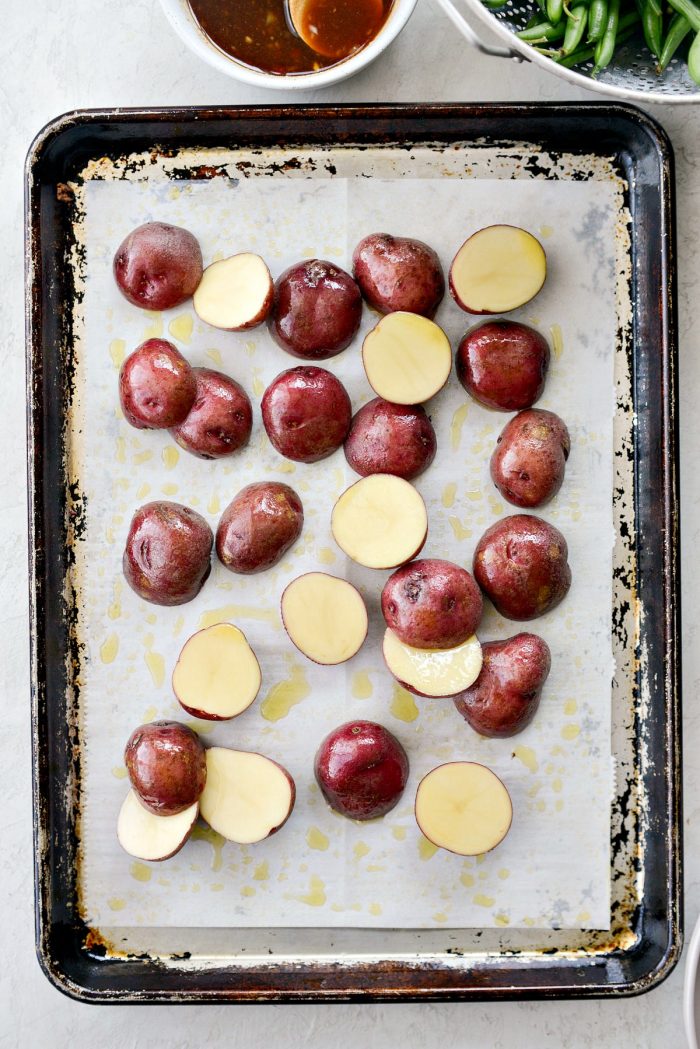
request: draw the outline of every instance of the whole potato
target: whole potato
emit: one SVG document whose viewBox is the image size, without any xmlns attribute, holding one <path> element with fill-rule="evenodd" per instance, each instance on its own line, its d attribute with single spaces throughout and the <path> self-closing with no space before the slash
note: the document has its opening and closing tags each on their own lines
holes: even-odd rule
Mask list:
<svg viewBox="0 0 700 1049">
<path fill-rule="evenodd" d="M 531 722 L 539 706 L 542 690 L 551 668 L 551 655 L 548 645 L 541 637 L 528 633 L 520 633 L 506 640 L 489 642 L 482 644 L 482 669 L 477 679 L 469 689 L 454 698 L 455 707 L 475 731 L 486 737 L 505 738 L 519 733 Z"/>
<path fill-rule="evenodd" d="M 449 649 L 461 644 L 474 634 L 481 619 L 483 608 L 482 595 L 471 574 L 459 566 L 447 561 L 436 559 L 423 559 L 410 562 L 393 573 L 386 582 L 381 595 L 381 607 L 387 626 L 394 631 L 402 642 L 418 649 Z"/>
<path fill-rule="evenodd" d="M 175 721 L 161 720 L 142 725 L 133 732 L 126 745 L 124 758 L 131 784 L 145 808 L 161 816 L 174 815 L 187 809 L 199 799 L 206 782 L 206 763 L 205 750 L 197 733 L 185 724 Z"/>
<path fill-rule="evenodd" d="M 554 526 L 532 515 L 516 514 L 498 521 L 483 534 L 475 551 L 473 567 L 476 581 L 502 616 L 514 620 L 530 620 L 542 615 L 557 606 L 567 594 L 571 583 L 571 571 L 567 561 L 568 551 L 566 540 Z"/>
<path fill-rule="evenodd" d="M 167 606 L 183 604 L 191 600 L 199 593 L 211 570 L 210 560 L 213 543 L 212 531 L 204 518 L 188 507 L 170 501 L 154 501 L 144 505 L 135 512 L 131 522 L 123 556 L 123 571 L 128 584 L 143 599 L 155 604 Z"/>
<path fill-rule="evenodd" d="M 358 286 L 348 273 L 332 263 L 323 260 L 314 259 L 301 262 L 287 269 L 276 281 L 273 306 L 268 318 L 269 330 L 276 342 L 286 351 L 294 356 L 310 360 L 322 360 L 336 355 L 350 344 L 360 325 L 362 309 L 362 298 Z"/>
<path fill-rule="evenodd" d="M 353 257 L 353 272 L 365 299 L 371 307 L 383 313 L 402 311 L 420 314 L 432 319 L 445 293 L 445 281 L 439 258 L 434 250 L 421 241 L 377 232 L 366 237 L 357 245 Z"/>
<path fill-rule="evenodd" d="M 253 419 L 251 403 L 244 389 L 229 376 L 209 368 L 195 368 L 196 394 L 193 406 L 183 422 L 170 432 L 179 446 L 199 458 L 210 460 L 224 457 L 232 454 L 247 444 L 251 433 Z"/>
<path fill-rule="evenodd" d="M 170 428 L 182 422 L 189 412 L 195 400 L 196 388 L 196 378 L 190 365 L 173 344 L 163 339 L 153 338 L 145 341 L 126 358 L 120 370 L 119 379 L 120 403 L 126 419 L 133 426 L 140 429 Z"/>
<path fill-rule="evenodd" d="M 458 378 L 465 390 L 478 402 L 488 407 L 504 411 L 515 411 L 530 407 L 542 394 L 550 361 L 550 346 L 539 332 L 521 323 L 505 320 L 494 320 L 480 324 L 468 331 L 460 342 L 456 356 L 456 369 Z"/>
<path fill-rule="evenodd" d="M 521 412 L 508 422 L 499 437 L 490 461 L 491 478 L 501 494 L 508 502 L 523 508 L 534 508 L 547 502 L 558 492 L 563 482 L 566 462 L 570 451 L 570 437 L 565 423 L 554 413 L 539 409 L 529 409 Z"/>
<path fill-rule="evenodd" d="M 303 506 L 296 492 L 286 484 L 272 481 L 253 483 L 240 490 L 221 516 L 216 535 L 216 549 L 220 562 L 231 571 L 241 574 L 251 574 L 263 571 L 275 565 L 299 537 L 302 531 L 304 518 Z"/>
<path fill-rule="evenodd" d="M 437 448 L 436 435 L 425 409 L 420 405 L 398 405 L 380 398 L 375 398 L 359 409 L 353 418 L 344 446 L 345 455 L 349 464 L 358 474 L 365 476 L 375 473 L 391 474 L 410 480 L 422 473 L 433 462 Z"/>
<path fill-rule="evenodd" d="M 261 404 L 263 423 L 271 443 L 280 454 L 295 461 L 310 463 L 323 459 L 337 450 L 343 443 L 348 433 L 352 412 L 350 399 L 342 383 L 327 370 L 313 366 L 299 366 L 279 374 L 264 392 Z"/>
<path fill-rule="evenodd" d="M 176 307 L 193 295 L 202 277 L 203 267 L 201 248 L 192 233 L 180 227 L 161 222 L 150 222 L 136 228 L 126 237 L 117 250 L 113 262 L 114 277 L 121 292 L 132 304 L 146 309 L 158 311 Z"/>
</svg>

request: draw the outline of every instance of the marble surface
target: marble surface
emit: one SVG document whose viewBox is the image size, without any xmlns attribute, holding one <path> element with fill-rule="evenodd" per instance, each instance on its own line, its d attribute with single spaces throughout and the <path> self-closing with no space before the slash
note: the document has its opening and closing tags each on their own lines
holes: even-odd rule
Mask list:
<svg viewBox="0 0 700 1049">
<path fill-rule="evenodd" d="M 1 624 L 0 693 L 4 720 L 5 802 L 0 810 L 3 964 L 0 968 L 0 1047 L 70 1047 L 158 1045 L 178 1049 L 201 1043 L 211 1046 L 324 1047 L 338 1041 L 338 1032 L 350 1028 L 355 1046 L 381 1049 L 394 1044 L 406 1049 L 455 1044 L 464 1049 L 607 1047 L 682 1047 L 681 1007 L 683 960 L 665 984 L 641 999 L 616 1002 L 463 1004 L 371 1006 L 260 1006 L 231 1010 L 223 1007 L 153 1008 L 84 1006 L 65 999 L 47 983 L 34 958 L 28 696 L 24 411 L 22 166 L 27 147 L 38 128 L 60 112 L 83 107 L 275 102 L 289 97 L 246 88 L 204 66 L 175 37 L 155 0 L 100 4 L 90 0 L 37 0 L 29 4 L 4 4 L 0 72 L 0 122 L 4 139 L 0 168 L 0 243 L 4 244 L 3 284 L 0 296 L 0 421 L 4 466 L 1 476 L 0 609 Z M 692 552 L 700 541 L 700 419 L 695 400 L 700 394 L 700 267 L 696 250 L 700 235 L 700 106 L 649 108 L 669 132 L 676 150 L 678 183 L 680 359 L 684 605 L 686 924 L 690 932 L 700 910 L 700 750 L 698 569 Z M 398 41 L 375 65 L 352 80 L 317 94 L 295 95 L 298 102 L 521 100 L 562 100 L 594 97 L 540 70 L 477 55 L 460 40 L 432 0 L 420 0 L 413 19 Z"/>
</svg>

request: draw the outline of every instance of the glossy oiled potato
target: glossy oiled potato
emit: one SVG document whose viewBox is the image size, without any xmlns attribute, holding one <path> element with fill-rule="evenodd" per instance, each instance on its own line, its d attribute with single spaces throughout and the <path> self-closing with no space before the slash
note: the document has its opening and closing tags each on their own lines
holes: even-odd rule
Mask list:
<svg viewBox="0 0 700 1049">
<path fill-rule="evenodd" d="M 144 342 L 126 358 L 120 370 L 119 381 L 120 403 L 126 419 L 132 426 L 141 429 L 169 428 L 183 422 L 194 402 L 196 390 L 196 379 L 192 368 L 173 344 L 164 339 L 154 338 Z"/>
<path fill-rule="evenodd" d="M 506 501 L 523 508 L 534 508 L 547 502 L 558 492 L 563 482 L 566 462 L 570 451 L 570 439 L 566 424 L 554 413 L 539 409 L 531 409 L 521 412 L 508 423 L 498 438 L 490 463 L 491 478 Z"/>
<path fill-rule="evenodd" d="M 275 565 L 299 537 L 303 527 L 304 516 L 302 503 L 295 491 L 286 484 L 272 481 L 253 483 L 239 491 L 221 517 L 216 535 L 216 548 L 219 559 L 230 571 L 242 574 L 251 574 L 263 571 Z"/>
<path fill-rule="evenodd" d="M 352 721 L 339 726 L 323 740 L 316 754 L 314 764 L 315 778 L 326 801 L 333 810 L 353 820 L 373 820 L 381 817 L 394 808 L 400 799 L 408 779 L 409 765 L 407 754 L 398 739 L 381 724 L 368 721 Z"/>
<path fill-rule="evenodd" d="M 155 501 L 144 505 L 137 510 L 132 519 L 123 556 L 123 571 L 128 584 L 143 599 L 159 605 L 179 605 L 192 600 L 199 592 L 210 573 L 213 536 L 210 527 L 203 517 L 188 507 L 170 501 Z"/>
<path fill-rule="evenodd" d="M 261 406 L 263 422 L 270 441 L 280 454 L 292 460 L 307 463 L 318 461 L 330 455 L 342 445 L 347 435 L 351 420 L 351 401 L 342 383 L 327 370 L 313 366 L 300 366 L 281 373 L 275 378 L 263 395 Z"/>
<path fill-rule="evenodd" d="M 413 561 L 397 570 L 387 581 L 382 591 L 381 606 L 386 623 L 404 643 L 419 649 L 449 649 L 461 644 L 474 634 L 480 622 L 483 610 L 482 595 L 471 574 L 454 563 L 438 559 L 423 559 Z"/>
<path fill-rule="evenodd" d="M 187 809 L 199 799 L 206 783 L 206 767 L 205 750 L 198 735 L 188 726 L 179 722 L 162 720 L 145 724 L 134 730 L 125 747 L 125 762 L 132 786 L 144 806 L 150 811 L 163 816 L 174 815 Z"/>
<path fill-rule="evenodd" d="M 172 435 L 180 447 L 200 458 L 209 460 L 224 457 L 232 454 L 247 444 L 251 433 L 253 420 L 251 403 L 244 389 L 229 376 L 209 368 L 195 368 L 194 372 L 196 383 L 196 395 L 192 408 L 182 423 L 172 430 Z"/>
<path fill-rule="evenodd" d="M 517 514 L 502 519 L 488 529 L 480 539 L 474 555 L 474 574 L 476 581 L 501 615 L 511 620 L 530 620 L 542 615 L 557 606 L 567 594 L 571 583 L 571 571 L 567 562 L 568 550 L 565 538 L 554 526 L 537 517 L 526 514 Z"/>
<path fill-rule="evenodd" d="M 365 299 L 370 306 L 383 313 L 402 311 L 419 314 L 432 319 L 445 293 L 445 280 L 439 259 L 435 251 L 422 241 L 379 233 L 366 236 L 357 246 L 353 256 L 353 272 Z"/>
<path fill-rule="evenodd" d="M 531 406 L 542 395 L 550 360 L 550 350 L 547 342 L 539 332 L 521 323 L 505 320 L 493 320 L 478 325 L 467 332 L 458 347 L 456 358 L 457 375 L 463 387 L 476 400 L 487 407 L 505 411 L 517 411 Z"/>
<path fill-rule="evenodd" d="M 322 360 L 336 355 L 348 346 L 357 332 L 361 320 L 362 298 L 358 286 L 348 273 L 334 264 L 323 260 L 313 259 L 301 262 L 287 269 L 276 281 L 273 306 L 268 318 L 269 330 L 276 342 L 291 355 L 308 360 Z"/>
<path fill-rule="evenodd" d="M 354 415 L 344 447 L 346 458 L 349 464 L 358 474 L 365 476 L 375 473 L 391 474 L 410 480 L 422 473 L 433 462 L 437 447 L 436 435 L 425 409 L 420 405 L 400 405 L 375 397 Z"/>
<path fill-rule="evenodd" d="M 202 277 L 203 269 L 202 253 L 198 241 L 188 230 L 162 222 L 150 222 L 136 228 L 124 240 L 116 251 L 113 264 L 114 277 L 121 292 L 132 304 L 150 310 L 166 310 L 181 304 L 194 294 Z"/>
</svg>

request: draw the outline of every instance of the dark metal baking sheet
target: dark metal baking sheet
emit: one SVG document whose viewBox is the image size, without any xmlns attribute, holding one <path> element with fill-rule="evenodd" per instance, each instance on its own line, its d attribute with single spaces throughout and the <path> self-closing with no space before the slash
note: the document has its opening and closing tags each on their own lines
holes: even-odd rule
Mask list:
<svg viewBox="0 0 700 1049">
<path fill-rule="evenodd" d="M 74 113 L 57 119 L 38 135 L 27 160 L 27 344 L 32 690 L 37 952 L 47 976 L 63 991 L 86 1002 L 413 1000 L 641 994 L 669 974 L 681 949 L 680 682 L 673 166 L 671 148 L 661 128 L 639 111 L 625 105 L 518 105 L 222 108 Z M 71 261 L 80 250 L 72 241 L 72 183 L 89 161 L 151 152 L 154 156 L 188 154 L 179 178 L 211 178 L 219 173 L 205 163 L 208 148 L 281 147 L 293 144 L 319 147 L 463 144 L 521 150 L 523 161 L 538 152 L 612 157 L 627 185 L 631 220 L 633 317 L 621 340 L 627 356 L 618 387 L 620 477 L 630 475 L 614 492 L 619 543 L 612 628 L 626 671 L 613 693 L 619 736 L 617 797 L 611 822 L 613 898 L 611 931 L 604 933 L 449 931 L 441 936 L 394 930 L 273 930 L 247 943 L 233 930 L 141 930 L 141 940 L 88 928 L 80 919 L 78 869 L 81 738 L 79 724 L 81 645 L 76 626 L 78 596 L 70 590 L 68 569 L 84 526 L 85 503 L 67 473 L 65 438 L 73 386 L 72 329 L 76 292 Z"/>
</svg>

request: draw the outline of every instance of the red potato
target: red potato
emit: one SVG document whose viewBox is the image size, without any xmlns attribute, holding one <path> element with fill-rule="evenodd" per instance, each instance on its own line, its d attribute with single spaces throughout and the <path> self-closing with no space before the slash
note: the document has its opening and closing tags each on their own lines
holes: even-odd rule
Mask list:
<svg viewBox="0 0 700 1049">
<path fill-rule="evenodd" d="M 474 730 L 483 736 L 494 738 L 507 738 L 519 733 L 529 725 L 538 709 L 543 688 L 551 668 L 551 655 L 548 645 L 541 637 L 528 633 L 520 633 L 506 640 L 483 643 L 482 647 L 483 663 L 480 675 L 471 687 L 453 699 L 456 709 Z"/>
<path fill-rule="evenodd" d="M 394 735 L 381 725 L 370 721 L 359 720 L 345 723 L 328 734 L 319 746 L 314 763 L 315 778 L 325 799 L 331 808 L 350 819 L 359 820 L 372 820 L 383 816 L 394 808 L 402 796 L 408 778 L 409 762 L 404 748 Z"/>
<path fill-rule="evenodd" d="M 364 339 L 362 349 L 363 364 L 368 382 L 377 395 L 395 404 L 414 406 L 428 400 L 437 394 L 447 383 L 452 365 L 452 353 L 450 343 L 444 331 L 434 322 L 420 315 L 403 312 L 394 312 L 382 317 Z"/>
<path fill-rule="evenodd" d="M 119 379 L 120 404 L 127 422 L 139 429 L 166 429 L 181 423 L 189 412 L 194 402 L 196 390 L 196 378 L 190 365 L 173 344 L 166 340 L 154 338 L 144 342 L 127 357 L 120 370 Z"/>
<path fill-rule="evenodd" d="M 144 807 L 133 788 L 127 795 L 120 809 L 117 826 L 117 837 L 122 848 L 130 855 L 138 859 L 153 862 L 159 862 L 170 858 L 180 851 L 189 838 L 197 820 L 199 812 L 199 801 L 175 815 L 158 815 Z"/>
<path fill-rule="evenodd" d="M 129 585 L 142 599 L 164 606 L 178 605 L 190 601 L 198 594 L 211 571 L 212 531 L 203 517 L 188 507 L 170 501 L 154 501 L 140 507 L 132 518 L 123 556 L 123 571 Z"/>
<path fill-rule="evenodd" d="M 554 497 L 563 483 L 566 463 L 570 452 L 570 439 L 567 427 L 558 415 L 539 409 L 529 409 L 521 412 L 506 425 L 497 440 L 497 445 L 490 459 L 491 478 L 502 496 L 513 505 L 528 509 L 543 505 Z"/>
<path fill-rule="evenodd" d="M 309 360 L 322 360 L 337 355 L 350 344 L 360 325 L 362 309 L 362 298 L 358 286 L 348 273 L 332 263 L 323 260 L 313 259 L 300 262 L 287 269 L 276 281 L 274 302 L 268 321 L 270 333 L 281 348 L 294 356 Z"/>
<path fill-rule="evenodd" d="M 114 277 L 121 292 L 131 303 L 145 309 L 157 311 L 166 310 L 180 305 L 194 294 L 202 278 L 203 268 L 201 248 L 193 234 L 183 228 L 161 222 L 149 222 L 135 229 L 126 237 L 117 250 L 113 264 Z"/>
<path fill-rule="evenodd" d="M 201 815 L 212 828 L 228 840 L 241 844 L 253 844 L 263 840 L 280 830 L 289 817 L 295 804 L 296 790 L 293 778 L 281 765 L 262 754 L 211 746 L 206 752 L 207 768 L 207 783 L 200 800 Z"/>
<path fill-rule="evenodd" d="M 149 811 L 162 816 L 176 815 L 198 802 L 206 781 L 206 762 L 204 748 L 198 735 L 189 727 L 179 722 L 163 720 L 142 725 L 133 732 L 126 745 L 124 758 L 130 781 L 141 802 Z"/>
<path fill-rule="evenodd" d="M 550 346 L 539 332 L 523 324 L 506 320 L 486 321 L 469 330 L 460 342 L 456 356 L 456 368 L 458 379 L 466 391 L 477 401 L 487 407 L 503 411 L 518 411 L 530 407 L 543 393 L 550 360 Z"/>
<path fill-rule="evenodd" d="M 364 600 L 356 587 L 346 580 L 320 572 L 311 572 L 294 579 L 283 592 L 280 607 L 283 624 L 290 639 L 297 649 L 309 659 L 321 665 L 336 665 L 351 659 L 363 645 L 368 632 L 368 617 Z"/>
<path fill-rule="evenodd" d="M 415 810 L 416 822 L 425 837 L 438 847 L 462 856 L 481 855 L 495 848 L 505 837 L 511 826 L 513 813 L 510 795 L 501 780 L 488 768 L 475 762 L 456 761 L 437 766 L 421 780 L 416 793 Z"/>
<path fill-rule="evenodd" d="M 426 470 L 434 460 L 437 448 L 436 435 L 429 418 L 421 405 L 399 405 L 376 397 L 360 409 L 353 418 L 344 448 L 346 458 L 350 466 L 361 476 L 377 473 L 391 474 L 410 481 Z"/>
<path fill-rule="evenodd" d="M 303 506 L 297 493 L 285 483 L 271 481 L 250 484 L 238 492 L 221 517 L 216 534 L 216 549 L 219 560 L 230 571 L 241 574 L 251 574 L 264 571 L 278 563 L 286 552 L 297 540 L 301 534 L 304 520 Z"/>
<path fill-rule="evenodd" d="M 392 629 L 386 628 L 382 646 L 383 655 L 388 669 L 402 687 L 417 696 L 434 698 L 451 697 L 464 691 L 475 681 L 480 672 L 482 663 L 481 646 L 475 635 L 450 649 L 421 649 L 405 644 Z"/>
<path fill-rule="evenodd" d="M 173 691 L 183 709 L 195 717 L 211 721 L 229 720 L 240 715 L 252 705 L 258 694 L 262 680 L 259 663 L 243 632 L 233 624 L 221 622 L 200 630 L 188 639 L 181 651 L 172 676 Z"/>
<path fill-rule="evenodd" d="M 542 615 L 556 607 L 567 595 L 571 582 L 571 570 L 567 562 L 568 550 L 565 538 L 554 526 L 532 515 L 516 514 L 498 521 L 483 534 L 475 550 L 473 570 L 476 581 L 501 615 L 512 620 L 530 620 Z"/>
<path fill-rule="evenodd" d="M 374 474 L 360 479 L 343 492 L 334 505 L 331 517 L 331 531 L 336 542 L 346 555 L 365 567 L 378 569 L 395 568 L 417 556 L 426 541 L 428 526 L 427 510 L 420 494 L 411 484 L 401 478 L 386 474 Z"/>
<path fill-rule="evenodd" d="M 383 313 L 402 311 L 419 314 L 432 319 L 445 293 L 445 280 L 439 258 L 436 252 L 422 241 L 379 233 L 366 236 L 357 246 L 353 255 L 353 273 L 369 306 Z"/>
<path fill-rule="evenodd" d="M 546 276 L 546 256 L 541 244 L 533 235 L 523 229 L 508 225 L 493 225 L 478 231 L 469 237 L 456 254 L 450 269 L 449 279 L 450 291 L 457 304 L 465 311 L 476 314 L 489 314 L 509 312 L 527 303 L 542 289 Z"/>
<path fill-rule="evenodd" d="M 299 366 L 279 374 L 264 392 L 261 404 L 263 423 L 271 443 L 280 454 L 295 461 L 310 463 L 318 461 L 332 454 L 342 445 L 350 427 L 352 412 L 350 399 L 342 383 L 327 370 L 313 366 Z"/>
<path fill-rule="evenodd" d="M 214 327 L 229 331 L 245 331 L 262 324 L 271 309 L 274 293 L 273 284 L 269 269 L 261 257 L 253 253 L 245 252 L 214 262 L 205 269 L 200 283 L 194 295 L 193 306 L 200 319 Z"/>
<path fill-rule="evenodd" d="M 206 368 L 195 368 L 196 394 L 193 406 L 184 421 L 170 431 L 178 445 L 195 456 L 208 460 L 220 458 L 233 454 L 247 444 L 251 433 L 253 419 L 251 403 L 245 391 L 236 381 L 220 372 Z"/>
<path fill-rule="evenodd" d="M 447 561 L 435 559 L 424 559 L 410 562 L 397 570 L 387 581 L 381 595 L 382 612 L 387 625 L 406 644 L 419 649 L 449 649 L 461 644 L 475 633 L 482 616 L 483 604 L 481 593 L 471 574 L 464 569 Z"/>
</svg>

